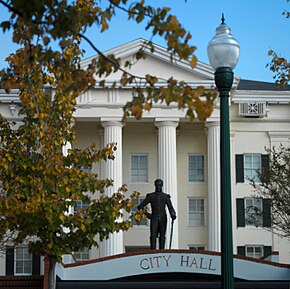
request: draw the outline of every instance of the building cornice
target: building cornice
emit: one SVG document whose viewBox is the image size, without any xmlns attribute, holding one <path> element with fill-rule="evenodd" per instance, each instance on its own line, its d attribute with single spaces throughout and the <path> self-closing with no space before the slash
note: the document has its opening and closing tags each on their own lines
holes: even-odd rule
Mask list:
<svg viewBox="0 0 290 289">
<path fill-rule="evenodd" d="M 233 103 L 254 102 L 261 102 L 274 103 L 289 104 L 290 102 L 290 91 L 262 91 L 254 90 L 242 91 L 236 90 L 232 95 L 231 100 Z"/>
</svg>

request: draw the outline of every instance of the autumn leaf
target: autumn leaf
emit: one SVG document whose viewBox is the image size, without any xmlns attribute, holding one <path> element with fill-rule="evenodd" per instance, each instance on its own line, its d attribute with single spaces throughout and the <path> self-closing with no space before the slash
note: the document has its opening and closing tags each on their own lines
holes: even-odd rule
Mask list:
<svg viewBox="0 0 290 289">
<path fill-rule="evenodd" d="M 193 56 L 189 63 L 190 63 L 191 67 L 194 68 L 195 67 L 197 62 L 197 58 L 194 56 Z"/>
</svg>

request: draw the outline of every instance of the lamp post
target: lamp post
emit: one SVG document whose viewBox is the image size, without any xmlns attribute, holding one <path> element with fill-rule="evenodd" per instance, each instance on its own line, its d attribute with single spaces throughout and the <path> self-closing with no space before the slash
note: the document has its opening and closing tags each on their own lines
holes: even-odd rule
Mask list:
<svg viewBox="0 0 290 289">
<path fill-rule="evenodd" d="M 211 65 L 215 70 L 215 81 L 220 97 L 220 157 L 221 161 L 220 165 L 221 173 L 221 280 L 222 284 L 221 288 L 234 289 L 233 262 L 232 225 L 231 183 L 230 164 L 230 137 L 229 114 L 229 95 L 233 81 L 233 74 L 232 69 L 236 66 L 239 55 L 239 43 L 235 40 L 231 34 L 231 30 L 225 23 L 224 15 L 222 15 L 222 22 L 216 29 L 216 34 L 209 43 L 207 48 L 209 61 Z"/>
</svg>

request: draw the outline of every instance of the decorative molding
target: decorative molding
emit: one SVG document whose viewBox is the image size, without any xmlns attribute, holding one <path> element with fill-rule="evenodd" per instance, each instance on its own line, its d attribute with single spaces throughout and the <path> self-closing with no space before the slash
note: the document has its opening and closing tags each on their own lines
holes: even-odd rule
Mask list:
<svg viewBox="0 0 290 289">
<path fill-rule="evenodd" d="M 17 109 L 18 111 L 18 105 L 17 105 L 13 103 L 9 105 L 9 108 L 12 116 L 14 116 L 16 111 Z"/>
</svg>

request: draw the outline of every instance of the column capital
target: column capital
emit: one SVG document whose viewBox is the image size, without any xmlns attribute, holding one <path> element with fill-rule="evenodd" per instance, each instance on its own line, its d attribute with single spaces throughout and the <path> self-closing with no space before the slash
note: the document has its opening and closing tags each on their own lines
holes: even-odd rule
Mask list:
<svg viewBox="0 0 290 289">
<path fill-rule="evenodd" d="M 220 120 L 218 119 L 213 121 L 207 122 L 205 123 L 205 127 L 209 128 L 210 127 L 220 126 Z"/>
<path fill-rule="evenodd" d="M 121 129 L 124 125 L 121 121 L 121 119 L 119 118 L 101 118 L 101 123 L 103 127 L 116 126 L 121 127 Z"/>
<path fill-rule="evenodd" d="M 216 120 L 208 122 L 205 123 L 204 128 L 204 132 L 206 136 L 208 136 L 209 130 L 210 129 L 218 129 L 220 127 L 220 123 L 219 119 Z"/>
<path fill-rule="evenodd" d="M 179 118 L 155 118 L 155 126 L 160 127 L 166 126 L 177 127 L 179 124 Z"/>
</svg>

